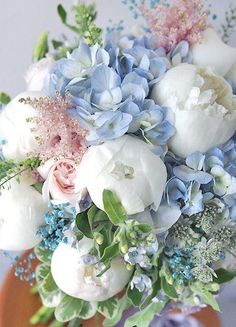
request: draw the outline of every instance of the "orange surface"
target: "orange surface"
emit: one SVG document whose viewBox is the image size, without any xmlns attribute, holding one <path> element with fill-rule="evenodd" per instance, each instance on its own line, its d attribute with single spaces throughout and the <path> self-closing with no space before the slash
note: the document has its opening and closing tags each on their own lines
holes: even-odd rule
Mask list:
<svg viewBox="0 0 236 327">
<path fill-rule="evenodd" d="M 32 315 L 36 312 L 41 305 L 38 295 L 32 295 L 30 292 L 30 288 L 28 283 L 20 281 L 19 279 L 14 276 L 14 272 L 12 269 L 8 274 L 2 289 L 0 293 L 0 327 L 30 327 L 29 320 Z M 216 313 L 209 307 L 202 310 L 198 313 L 194 315 L 205 327 L 221 327 L 220 321 Z M 98 327 L 99 323 L 92 319 L 85 322 L 83 326 L 86 327 Z M 45 325 L 38 325 L 35 327 L 45 327 Z M 102 326 L 101 322 L 100 326 Z"/>
</svg>

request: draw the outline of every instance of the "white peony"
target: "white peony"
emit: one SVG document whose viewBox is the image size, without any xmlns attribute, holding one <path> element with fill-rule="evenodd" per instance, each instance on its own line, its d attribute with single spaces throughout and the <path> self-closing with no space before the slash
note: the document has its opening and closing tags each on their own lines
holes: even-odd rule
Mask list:
<svg viewBox="0 0 236 327">
<path fill-rule="evenodd" d="M 159 206 L 165 186 L 167 175 L 165 166 L 161 159 L 151 151 L 148 145 L 144 142 L 134 137 L 127 135 L 115 140 L 106 142 L 104 144 L 90 147 L 84 156 L 78 169 L 79 182 L 81 186 L 86 187 L 93 201 L 98 208 L 104 210 L 102 196 L 104 189 L 108 189 L 116 193 L 125 209 L 129 215 L 144 211 L 147 206 L 154 204 L 155 209 Z"/>
<path fill-rule="evenodd" d="M 236 62 L 236 48 L 231 47 L 224 43 L 214 29 L 209 28 L 204 31 L 202 40 L 194 45 L 192 48 L 193 64 L 201 66 L 209 67 L 222 76 L 225 76 Z"/>
<path fill-rule="evenodd" d="M 123 290 L 132 275 L 132 271 L 128 271 L 122 259 L 118 257 L 112 260 L 111 266 L 101 277 L 97 277 L 104 267 L 98 267 L 98 265 L 85 265 L 83 257 L 87 255 L 95 243 L 91 240 L 84 237 L 78 244 L 78 249 L 70 247 L 70 245 L 61 243 L 57 248 L 53 254 L 51 264 L 51 271 L 54 279 L 58 287 L 64 292 L 70 296 L 91 302 L 104 301 L 108 299 Z"/>
<path fill-rule="evenodd" d="M 5 188 L 1 190 L 0 199 L 0 206 L 1 210 L 0 215 L 0 249 L 4 250 L 13 251 L 24 250 L 32 248 L 40 242 L 40 238 L 37 234 L 37 230 L 44 222 L 43 215 L 47 209 L 47 205 L 43 201 L 41 194 L 32 188 L 33 180 L 32 178 L 26 175 L 22 175 L 19 184 L 15 179 L 8 183 Z"/>
<path fill-rule="evenodd" d="M 0 139 L 6 141 L 2 148 L 3 155 L 7 159 L 21 160 L 25 159 L 28 153 L 35 149 L 38 145 L 31 131 L 33 124 L 26 120 L 36 115 L 37 111 L 30 105 L 18 102 L 20 99 L 29 97 L 34 98 L 42 96 L 44 94 L 37 92 L 24 92 L 15 97 L 6 107 L 4 107 L 0 114 Z"/>
<path fill-rule="evenodd" d="M 27 87 L 26 86 L 27 91 L 42 91 L 43 89 L 45 77 L 46 77 L 52 68 L 55 63 L 55 61 L 52 57 L 48 57 L 42 59 L 36 63 L 31 64 L 28 69 L 25 75 L 25 79 Z"/>
<path fill-rule="evenodd" d="M 170 69 L 160 83 L 155 85 L 152 92 L 152 97 L 156 103 L 166 106 L 174 111 L 173 123 L 176 129 L 176 134 L 170 139 L 169 144 L 170 149 L 176 154 L 182 157 L 185 157 L 196 151 L 206 152 L 212 147 L 220 145 L 229 140 L 234 134 L 236 127 L 236 100 L 233 95 L 231 86 L 220 76 L 207 69 L 188 64 L 183 64 L 171 69 Z"/>
</svg>

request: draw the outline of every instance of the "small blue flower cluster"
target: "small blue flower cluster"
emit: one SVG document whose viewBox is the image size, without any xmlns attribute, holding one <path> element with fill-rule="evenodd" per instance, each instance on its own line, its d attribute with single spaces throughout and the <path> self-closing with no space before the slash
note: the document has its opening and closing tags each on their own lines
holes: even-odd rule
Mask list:
<svg viewBox="0 0 236 327">
<path fill-rule="evenodd" d="M 66 238 L 64 234 L 69 228 L 75 214 L 71 213 L 68 209 L 69 209 L 70 204 L 62 204 L 56 205 L 50 202 L 49 206 L 51 210 L 45 213 L 44 218 L 46 225 L 39 227 L 38 232 L 42 239 L 41 244 L 44 247 L 53 251 L 54 251 L 60 242 L 66 242 Z"/>
<path fill-rule="evenodd" d="M 118 138 L 127 133 L 135 134 L 155 146 L 162 147 L 166 144 L 170 137 L 174 135 L 175 129 L 167 119 L 167 110 L 157 105 L 149 97 L 152 86 L 158 83 L 173 63 L 190 61 L 188 42 L 183 41 L 168 55 L 163 48 L 158 48 L 158 41 L 153 37 L 140 37 L 126 36 L 120 37 L 119 33 L 115 32 L 108 35 L 103 49 L 96 45 L 90 47 L 83 43 L 65 58 L 57 61 L 52 70 L 46 79 L 44 88 L 46 93 L 53 97 L 58 90 L 62 95 L 69 92 L 74 107 L 68 112 L 72 117 L 79 121 L 80 125 L 89 131 L 87 138 L 90 145 Z"/>
<path fill-rule="evenodd" d="M 180 285 L 184 285 L 185 281 L 189 281 L 192 277 L 191 269 L 193 268 L 191 257 L 188 255 L 192 253 L 193 249 L 194 248 L 190 247 L 185 249 L 175 248 L 171 257 L 167 260 L 170 269 L 172 273 L 172 278 Z"/>
</svg>

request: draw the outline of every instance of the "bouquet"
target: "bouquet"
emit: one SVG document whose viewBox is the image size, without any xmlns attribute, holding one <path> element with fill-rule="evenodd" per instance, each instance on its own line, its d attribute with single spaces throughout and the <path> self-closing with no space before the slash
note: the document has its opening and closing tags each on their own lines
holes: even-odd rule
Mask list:
<svg viewBox="0 0 236 327">
<path fill-rule="evenodd" d="M 96 13 L 94 5 L 79 4 L 74 7 L 75 23 L 68 23 L 67 13 L 62 5 L 57 6 L 61 21 L 77 35 L 73 41 L 65 37 L 49 42 L 48 33 L 42 33 L 34 49 L 33 62 L 26 75 L 27 89 L 12 100 L 4 93 L 0 94 L 2 105 L 0 115 L 0 186 L 1 190 L 0 249 L 7 251 L 34 249 L 29 255 L 27 268 L 22 262 L 16 262 L 16 275 L 32 283 L 36 280 L 36 288 L 44 306 L 30 321 L 37 324 L 42 316 L 56 319 L 51 326 L 75 326 L 99 313 L 104 317 L 104 326 L 114 326 L 121 320 L 123 311 L 132 307 L 132 312 L 124 323 L 125 327 L 149 327 L 157 314 L 160 327 L 166 323 L 165 313 L 175 307 L 187 313 L 208 305 L 216 310 L 220 310 L 217 300 L 221 285 L 236 277 L 236 69 L 236 49 L 224 43 L 210 22 L 211 15 L 200 0 L 175 0 L 171 5 L 157 1 L 123 1 L 135 17 L 144 17 L 146 23 L 138 28 L 133 35 L 122 33 L 122 22 L 108 27 L 105 36 L 95 23 Z M 223 37 L 226 43 L 235 25 L 235 7 L 227 11 L 227 22 L 223 27 Z M 34 272 L 31 266 L 31 261 L 36 257 L 40 262 Z M 176 316 L 176 325 L 185 326 L 184 318 Z"/>
</svg>

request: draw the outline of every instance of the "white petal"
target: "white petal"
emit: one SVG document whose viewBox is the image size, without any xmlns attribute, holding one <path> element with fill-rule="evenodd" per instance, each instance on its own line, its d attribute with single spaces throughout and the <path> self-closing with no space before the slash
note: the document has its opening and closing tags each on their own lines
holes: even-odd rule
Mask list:
<svg viewBox="0 0 236 327">
<path fill-rule="evenodd" d="M 79 250 L 73 248 L 69 245 L 61 243 L 53 253 L 51 265 L 51 269 L 54 280 L 60 289 L 70 296 L 91 302 L 98 301 L 104 301 L 118 293 L 123 289 L 128 282 L 132 272 L 127 270 L 121 258 L 114 259 L 111 264 L 111 268 L 104 273 L 100 278 L 95 276 L 100 272 L 93 267 L 95 266 L 85 266 L 81 260 L 81 256 L 88 253 L 93 245 L 93 241 L 86 239 L 83 239 L 84 245 L 79 244 Z"/>
<path fill-rule="evenodd" d="M 208 28 L 203 35 L 203 39 L 192 47 L 193 63 L 200 66 L 210 67 L 222 76 L 225 76 L 229 71 L 232 66 L 236 61 L 236 48 L 231 47 L 227 45 L 222 41 L 217 33 L 212 28 Z"/>
<path fill-rule="evenodd" d="M 24 250 L 32 248 L 40 242 L 40 238 L 37 234 L 37 231 L 40 225 L 44 223 L 43 215 L 47 210 L 47 205 L 43 201 L 41 194 L 35 190 L 30 186 L 33 182 L 32 179 L 25 176 L 22 176 L 19 184 L 16 180 L 12 180 L 8 185 L 10 188 L 1 189 L 0 202 L 1 211 L 0 216 L 0 249 L 12 251 Z"/>
</svg>

